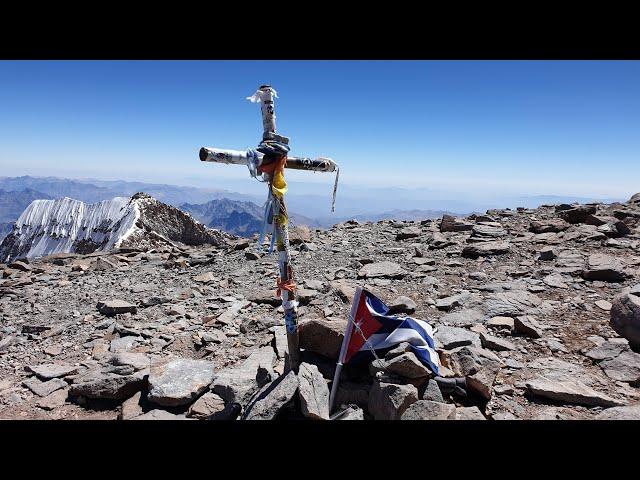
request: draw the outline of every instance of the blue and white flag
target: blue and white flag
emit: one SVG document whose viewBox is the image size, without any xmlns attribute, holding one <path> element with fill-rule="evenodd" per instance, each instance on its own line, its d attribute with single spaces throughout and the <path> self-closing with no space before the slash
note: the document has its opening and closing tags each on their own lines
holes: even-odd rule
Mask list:
<svg viewBox="0 0 640 480">
<path fill-rule="evenodd" d="M 403 342 L 408 342 L 417 358 L 437 375 L 440 375 L 440 360 L 435 348 L 432 328 L 427 322 L 409 317 L 400 317 L 388 315 L 389 307 L 377 297 L 365 289 L 357 288 L 351 311 L 352 322 L 350 322 L 345 333 L 344 345 L 341 351 L 340 363 L 346 363 L 358 353 L 373 350 L 387 350 Z"/>
</svg>

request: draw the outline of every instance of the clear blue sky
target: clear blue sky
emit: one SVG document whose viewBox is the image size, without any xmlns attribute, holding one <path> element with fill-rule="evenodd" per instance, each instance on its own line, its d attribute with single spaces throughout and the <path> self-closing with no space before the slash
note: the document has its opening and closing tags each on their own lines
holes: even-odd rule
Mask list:
<svg viewBox="0 0 640 480">
<path fill-rule="evenodd" d="M 242 149 L 255 146 L 261 137 L 260 108 L 244 99 L 263 83 L 271 83 L 279 92 L 276 108 L 279 131 L 291 138 L 292 154 L 333 157 L 341 166 L 344 182 L 354 185 L 437 186 L 517 192 L 624 196 L 640 190 L 640 62 L 588 61 L 85 61 L 0 61 L 0 175 L 50 175 L 224 186 L 224 177 L 246 177 L 245 168 L 202 164 L 196 156 L 201 145 Z M 293 178 L 331 183 L 329 176 L 299 174 Z"/>
</svg>

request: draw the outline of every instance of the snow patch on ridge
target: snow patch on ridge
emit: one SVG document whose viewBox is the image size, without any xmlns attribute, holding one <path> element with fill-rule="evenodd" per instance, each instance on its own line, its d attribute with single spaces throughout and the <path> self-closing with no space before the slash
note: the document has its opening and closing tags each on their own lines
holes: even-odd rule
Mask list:
<svg viewBox="0 0 640 480">
<path fill-rule="evenodd" d="M 17 235 L 20 248 L 30 246 L 25 256 L 29 258 L 57 253 L 73 252 L 77 242 L 93 242 L 102 250 L 109 250 L 135 231 L 135 224 L 139 216 L 139 210 L 129 197 L 118 197 L 93 204 L 86 203 L 66 197 L 58 200 L 35 200 L 25 210 L 16 222 L 13 233 Z"/>
</svg>

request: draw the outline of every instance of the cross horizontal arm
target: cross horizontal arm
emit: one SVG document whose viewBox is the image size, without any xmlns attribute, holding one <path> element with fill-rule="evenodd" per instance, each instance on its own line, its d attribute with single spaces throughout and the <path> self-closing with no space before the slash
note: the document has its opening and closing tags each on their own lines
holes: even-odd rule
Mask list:
<svg viewBox="0 0 640 480">
<path fill-rule="evenodd" d="M 230 164 L 247 165 L 251 162 L 256 161 L 258 166 L 261 163 L 263 154 L 253 150 L 244 151 L 225 149 L 202 147 L 199 152 L 199 157 L 201 161 Z M 314 159 L 300 157 L 288 156 L 285 167 L 291 169 L 316 171 L 325 172 L 333 172 L 337 170 L 338 166 L 332 159 L 322 157 Z"/>
</svg>

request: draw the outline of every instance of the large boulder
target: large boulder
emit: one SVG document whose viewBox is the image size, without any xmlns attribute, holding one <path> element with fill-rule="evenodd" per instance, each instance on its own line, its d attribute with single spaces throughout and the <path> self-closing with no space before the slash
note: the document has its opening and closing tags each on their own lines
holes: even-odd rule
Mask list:
<svg viewBox="0 0 640 480">
<path fill-rule="evenodd" d="M 347 323 L 346 320 L 331 318 L 311 318 L 300 321 L 299 328 L 299 339 L 300 347 L 305 349 L 335 360 L 338 358 Z"/>
<path fill-rule="evenodd" d="M 630 198 L 630 199 L 628 203 L 632 203 L 639 204 L 640 206 L 640 192 L 635 194 Z"/>
<path fill-rule="evenodd" d="M 610 325 L 616 332 L 627 339 L 631 344 L 640 345 L 640 283 L 632 288 L 624 291 L 615 297 L 612 303 L 610 314 Z"/>
</svg>

